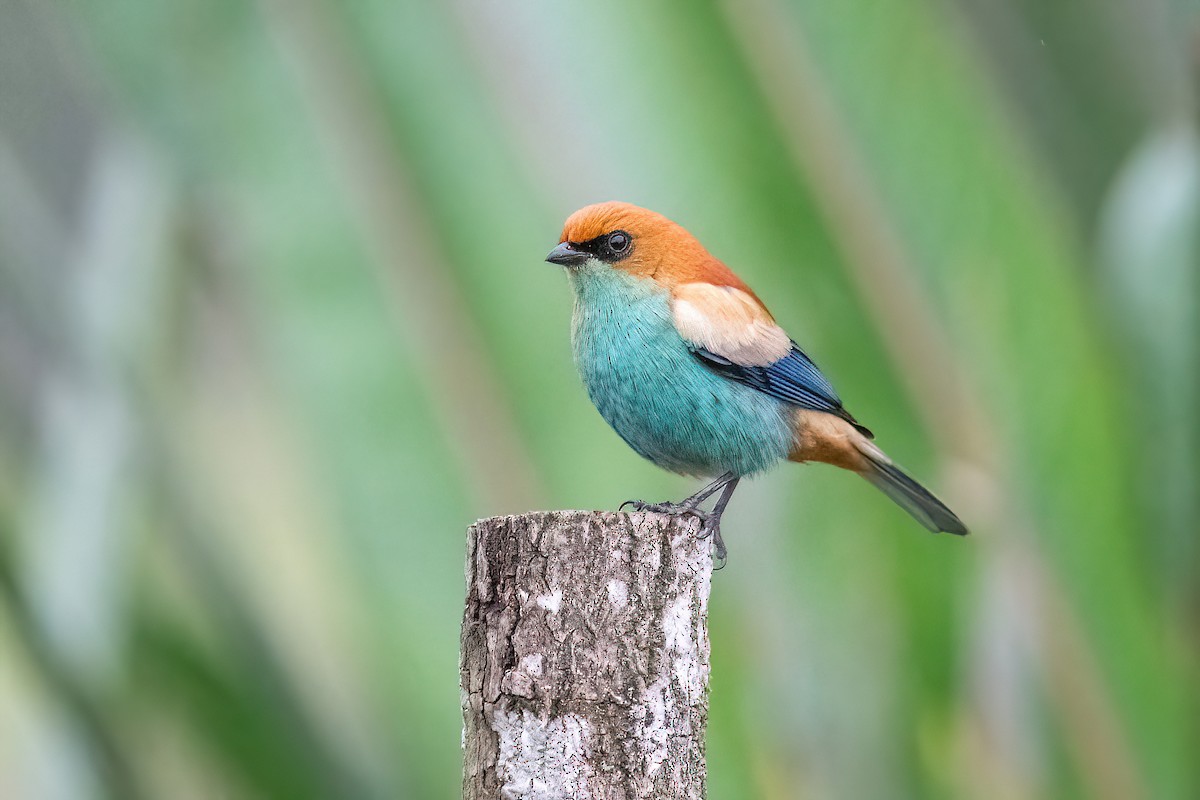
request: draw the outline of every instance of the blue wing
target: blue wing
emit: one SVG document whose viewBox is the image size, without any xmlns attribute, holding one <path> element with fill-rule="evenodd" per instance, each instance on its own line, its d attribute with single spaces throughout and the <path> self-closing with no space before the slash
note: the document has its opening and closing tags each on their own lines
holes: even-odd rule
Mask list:
<svg viewBox="0 0 1200 800">
<path fill-rule="evenodd" d="M 776 398 L 803 408 L 831 413 L 849 422 L 870 439 L 874 434 L 842 407 L 842 401 L 832 386 L 815 364 L 794 342 L 788 355 L 766 366 L 747 366 L 738 364 L 704 348 L 692 347 L 692 352 L 709 368 L 719 374 Z"/>
</svg>

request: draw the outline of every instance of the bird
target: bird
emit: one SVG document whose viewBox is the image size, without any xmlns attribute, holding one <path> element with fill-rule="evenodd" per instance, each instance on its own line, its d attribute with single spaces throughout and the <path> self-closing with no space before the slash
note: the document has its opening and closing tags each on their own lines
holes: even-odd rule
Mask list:
<svg viewBox="0 0 1200 800">
<path fill-rule="evenodd" d="M 713 537 L 716 560 L 723 566 L 728 555 L 719 525 L 739 481 L 787 461 L 827 463 L 862 476 L 930 531 L 966 535 L 966 525 L 942 502 L 894 463 L 874 442 L 874 434 L 847 411 L 834 387 L 813 361 L 780 326 L 753 290 L 681 225 L 656 212 L 629 203 L 613 201 L 585 206 L 566 218 L 559 241 L 544 260 L 564 268 L 574 296 L 571 336 L 574 359 L 587 394 L 604 419 L 635 452 L 663 469 L 711 481 L 680 502 L 625 501 L 636 510 L 695 516 L 701 521 L 699 537 Z M 709 512 L 701 505 L 714 495 L 718 497 Z"/>
</svg>

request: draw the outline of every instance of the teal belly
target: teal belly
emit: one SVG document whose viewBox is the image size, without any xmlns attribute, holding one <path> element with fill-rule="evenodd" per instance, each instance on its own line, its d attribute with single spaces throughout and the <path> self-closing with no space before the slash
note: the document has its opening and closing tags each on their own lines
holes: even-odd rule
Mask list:
<svg viewBox="0 0 1200 800">
<path fill-rule="evenodd" d="M 712 373 L 693 356 L 671 322 L 665 293 L 622 293 L 617 301 L 604 302 L 609 292 L 586 294 L 580 288 L 572 337 L 576 360 L 589 396 L 607 422 L 636 452 L 663 468 L 683 474 L 714 476 L 730 471 L 740 476 L 762 471 L 786 457 L 792 443 L 788 405 L 761 393 Z"/>
</svg>

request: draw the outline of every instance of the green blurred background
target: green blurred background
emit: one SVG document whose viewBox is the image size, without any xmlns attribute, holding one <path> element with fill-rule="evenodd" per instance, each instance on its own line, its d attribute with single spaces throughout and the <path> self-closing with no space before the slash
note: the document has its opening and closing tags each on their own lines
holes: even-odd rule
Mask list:
<svg viewBox="0 0 1200 800">
<path fill-rule="evenodd" d="M 568 347 L 569 291 L 559 269 L 542 262 L 569 211 L 594 200 L 628 199 L 679 219 L 754 286 L 892 454 L 943 496 L 976 532 L 966 540 L 930 536 L 864 483 L 822 467 L 783 468 L 742 488 L 725 521 L 732 560 L 713 585 L 710 795 L 715 798 L 1200 798 L 1200 631 L 1198 295 L 1200 6 L 1193 0 L 906 0 L 553 3 L 237 0 L 0 0 L 0 798 L 455 798 L 460 780 L 458 661 L 465 527 L 477 517 L 540 508 L 613 508 L 627 497 L 678 498 L 696 487 L 640 461 L 604 424 L 579 386 Z"/>
</svg>

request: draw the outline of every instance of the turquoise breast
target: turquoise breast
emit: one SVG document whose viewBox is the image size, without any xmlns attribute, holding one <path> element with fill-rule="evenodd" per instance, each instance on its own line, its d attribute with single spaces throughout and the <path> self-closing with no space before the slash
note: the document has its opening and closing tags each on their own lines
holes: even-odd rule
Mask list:
<svg viewBox="0 0 1200 800">
<path fill-rule="evenodd" d="M 594 261 L 569 272 L 576 297 L 572 336 L 575 359 L 588 394 L 604 418 L 635 451 L 661 467 L 681 474 L 713 476 L 730 471 L 742 476 L 765 470 L 786 457 L 792 443 L 787 404 L 712 373 L 694 357 L 672 323 L 667 292 L 649 279 L 633 277 Z"/>
</svg>

